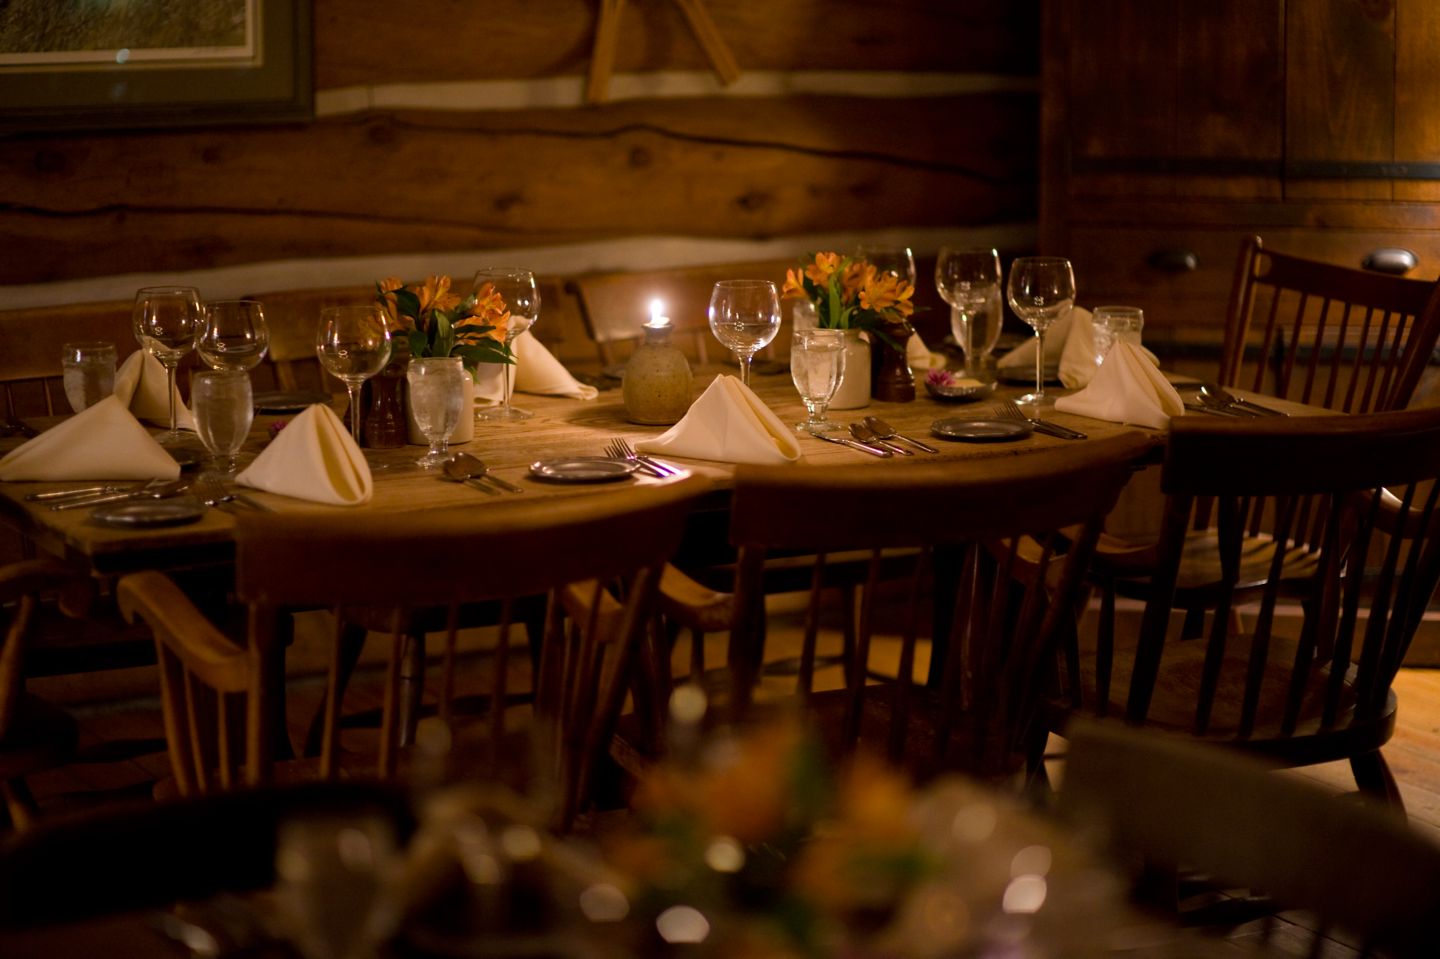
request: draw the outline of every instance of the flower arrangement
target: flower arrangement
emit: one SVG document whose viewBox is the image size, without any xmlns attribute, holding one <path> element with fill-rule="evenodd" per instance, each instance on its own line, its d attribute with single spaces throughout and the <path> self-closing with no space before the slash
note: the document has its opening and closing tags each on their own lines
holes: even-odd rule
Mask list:
<svg viewBox="0 0 1440 959">
<path fill-rule="evenodd" d="M 606 851 L 607 862 L 632 881 L 638 914 L 658 917 L 677 908 L 697 911 L 708 928 L 707 944 L 721 940 L 736 953 L 779 958 L 833 953 L 836 945 L 884 928 L 910 891 L 935 872 L 939 864 L 926 847 L 910 812 L 914 796 L 907 780 L 877 760 L 863 756 L 838 774 L 827 765 L 818 739 L 793 718 L 712 742 L 696 763 L 659 763 L 642 778 L 633 800 L 637 829 L 612 840 Z"/>
<path fill-rule="evenodd" d="M 788 269 L 782 297 L 789 299 L 806 299 L 814 305 L 819 326 L 823 328 L 868 330 L 889 341 L 884 329 L 887 325 L 906 321 L 914 312 L 913 297 L 914 287 L 909 281 L 887 272 L 882 272 L 864 259 L 850 257 L 831 252 L 816 253 L 801 269 Z"/>
<path fill-rule="evenodd" d="M 408 337 L 411 357 L 439 357 L 458 356 L 471 374 L 480 363 L 514 364 L 513 355 L 504 339 L 511 314 L 502 296 L 488 282 L 464 298 L 451 291 L 451 278 L 443 275 L 431 275 L 421 283 L 406 285 L 399 278 L 389 277 L 377 283 L 377 299 L 385 309 L 393 333 L 403 332 Z"/>
</svg>

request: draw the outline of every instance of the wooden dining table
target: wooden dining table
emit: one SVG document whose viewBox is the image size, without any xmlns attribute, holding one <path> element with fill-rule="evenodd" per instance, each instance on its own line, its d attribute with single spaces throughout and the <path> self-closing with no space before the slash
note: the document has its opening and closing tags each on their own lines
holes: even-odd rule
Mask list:
<svg viewBox="0 0 1440 959">
<path fill-rule="evenodd" d="M 425 510 L 504 509 L 508 503 L 537 498 L 603 495 L 619 488 L 665 482 L 639 473 L 617 483 L 561 483 L 535 478 L 529 466 L 540 461 L 604 455 L 605 443 L 620 436 L 634 443 L 660 435 L 666 428 L 627 422 L 620 390 L 611 388 L 592 400 L 521 394 L 514 402 L 535 414 L 529 420 L 500 424 L 477 422 L 474 440 L 450 447 L 478 455 L 493 472 L 525 492 L 489 495 L 413 465 L 424 449 L 417 446 L 365 451 L 375 465 L 373 498 L 360 506 L 329 506 L 265 492 L 245 491 L 265 506 L 279 513 L 324 512 L 354 516 L 361 523 L 368 514 Z M 109 576 L 141 569 L 169 569 L 228 563 L 233 555 L 234 515 L 223 508 L 208 509 L 199 521 L 186 525 L 148 529 L 118 529 L 95 524 L 86 509 L 57 511 L 25 498 L 27 494 L 89 485 L 73 482 L 0 482 L 0 519 L 31 539 L 40 549 L 94 575 Z M 1025 386 L 1000 383 L 992 394 L 970 402 L 944 402 L 928 396 L 922 385 L 912 403 L 874 402 L 862 409 L 830 412 L 829 419 L 846 424 L 872 414 L 938 450 L 883 458 L 800 434 L 798 469 L 867 463 L 877 469 L 903 468 L 908 462 L 969 460 L 1015 456 L 1087 442 L 1033 433 L 1017 440 L 981 442 L 951 441 L 932 436 L 931 424 L 946 418 L 992 418 L 995 402 L 1023 394 Z M 751 388 L 782 421 L 791 426 L 806 418 L 803 406 L 788 374 L 755 375 Z M 1045 416 L 1097 439 L 1138 428 L 1153 437 L 1156 451 L 1163 446 L 1164 432 L 1046 410 Z M 717 490 L 712 506 L 722 512 L 735 464 L 666 456 L 665 461 L 711 479 Z M 272 425 L 288 416 L 257 415 L 241 456 L 258 454 L 270 437 Z M 696 371 L 696 397 L 718 375 L 734 368 L 716 366 Z M 0 439 L 0 455 L 22 442 L 17 438 Z M 339 393 L 332 402 L 343 414 L 345 398 Z"/>
</svg>

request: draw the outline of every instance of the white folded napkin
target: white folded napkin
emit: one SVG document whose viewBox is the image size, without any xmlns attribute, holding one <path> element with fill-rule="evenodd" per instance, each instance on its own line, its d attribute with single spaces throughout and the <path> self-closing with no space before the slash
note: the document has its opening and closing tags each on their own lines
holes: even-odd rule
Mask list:
<svg viewBox="0 0 1440 959">
<path fill-rule="evenodd" d="M 635 443 L 638 451 L 725 462 L 753 464 L 777 464 L 798 460 L 801 450 L 793 432 L 746 386 L 736 376 L 721 374 L 692 405 L 683 418 L 661 436 Z"/>
<path fill-rule="evenodd" d="M 1060 361 L 1072 322 L 1077 313 L 1084 313 L 1087 317 L 1089 312 L 1077 307 L 1072 309 L 1066 316 L 1056 321 L 1046 330 L 1044 363 L 1048 368 L 1057 365 Z M 1018 346 L 1001 356 L 997 361 L 997 368 L 1002 369 L 1018 368 L 1034 370 L 1037 337 L 1031 336 Z"/>
<path fill-rule="evenodd" d="M 117 370 L 115 378 L 115 393 L 136 417 L 169 428 L 169 408 L 167 396 L 168 375 L 162 364 L 148 351 L 141 349 L 131 354 Z M 176 424 L 180 429 L 195 430 L 193 417 L 181 398 L 177 387 L 175 392 Z"/>
<path fill-rule="evenodd" d="M 511 391 L 548 395 L 557 395 L 586 400 L 595 399 L 599 389 L 578 382 L 540 341 L 527 330 L 516 338 L 511 345 L 516 361 L 510 372 Z M 502 364 L 479 364 L 476 375 L 476 402 L 503 403 L 505 378 Z"/>
<path fill-rule="evenodd" d="M 1183 400 L 1141 346 L 1121 341 L 1113 346 L 1087 386 L 1079 392 L 1057 399 L 1054 406 L 1057 411 L 1079 414 L 1102 420 L 1147 426 L 1159 429 L 1165 428 L 1172 416 L 1184 415 Z"/>
<path fill-rule="evenodd" d="M 118 480 L 177 479 L 180 472 L 180 466 L 149 433 L 117 396 L 111 395 L 19 446 L 0 460 L 0 481 Z"/>
<path fill-rule="evenodd" d="M 369 501 L 373 493 L 372 475 L 365 457 L 338 416 L 326 405 L 316 404 L 308 407 L 288 423 L 247 469 L 236 476 L 237 483 L 254 488 L 316 502 L 337 505 L 358 505 Z"/>
<path fill-rule="evenodd" d="M 925 343 L 918 333 L 911 336 L 907 343 L 907 361 L 912 370 L 919 370 L 944 368 L 946 364 L 946 358 L 944 354 L 932 352 Z"/>
</svg>

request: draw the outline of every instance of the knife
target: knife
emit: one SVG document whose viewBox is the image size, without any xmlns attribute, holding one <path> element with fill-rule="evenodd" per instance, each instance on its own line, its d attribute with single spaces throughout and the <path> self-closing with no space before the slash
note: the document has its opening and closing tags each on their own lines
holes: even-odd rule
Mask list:
<svg viewBox="0 0 1440 959">
<path fill-rule="evenodd" d="M 136 487 L 126 487 L 107 485 L 65 490 L 55 490 L 44 492 L 25 494 L 25 500 L 43 502 L 104 495 L 114 493 L 131 491 Z"/>
<path fill-rule="evenodd" d="M 1059 438 L 1074 440 L 1088 439 L 1087 434 L 1070 428 L 1054 422 L 1036 419 L 1031 419 L 1032 428 L 1036 431 Z"/>
<path fill-rule="evenodd" d="M 77 500 L 68 500 L 51 505 L 50 510 L 55 511 L 83 508 L 109 503 L 143 499 L 159 499 L 180 493 L 191 485 L 192 480 L 187 478 L 152 486 L 148 485 L 140 488 L 117 493 Z"/>
<path fill-rule="evenodd" d="M 810 435 L 818 439 L 864 451 L 883 458 L 890 458 L 894 456 L 891 451 L 867 444 L 842 436 L 831 436 L 817 430 L 809 430 Z"/>
</svg>

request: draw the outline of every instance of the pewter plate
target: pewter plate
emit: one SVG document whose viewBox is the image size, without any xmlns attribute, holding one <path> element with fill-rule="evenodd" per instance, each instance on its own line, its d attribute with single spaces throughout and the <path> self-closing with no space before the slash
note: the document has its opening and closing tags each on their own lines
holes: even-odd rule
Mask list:
<svg viewBox="0 0 1440 959">
<path fill-rule="evenodd" d="M 319 403 L 328 403 L 330 398 L 328 394 L 316 391 L 273 391 L 256 393 L 253 398 L 253 404 L 256 412 L 275 414 L 300 412 L 312 405 Z"/>
<path fill-rule="evenodd" d="M 597 483 L 618 481 L 627 478 L 637 469 L 639 464 L 603 457 L 578 457 L 560 460 L 537 461 L 530 465 L 531 475 L 538 479 L 556 482 L 577 483 Z"/>
<path fill-rule="evenodd" d="M 982 419 L 948 418 L 935 421 L 931 424 L 931 435 L 947 440 L 977 442 L 1001 442 L 1021 439 L 1031 434 L 1034 428 L 1027 422 L 1004 419 Z"/>
<path fill-rule="evenodd" d="M 152 502 L 125 502 L 97 507 L 90 515 L 91 520 L 101 525 L 122 528 L 152 528 L 182 525 L 196 521 L 203 515 L 205 508 L 198 500 L 190 496 L 180 496 Z"/>
</svg>

